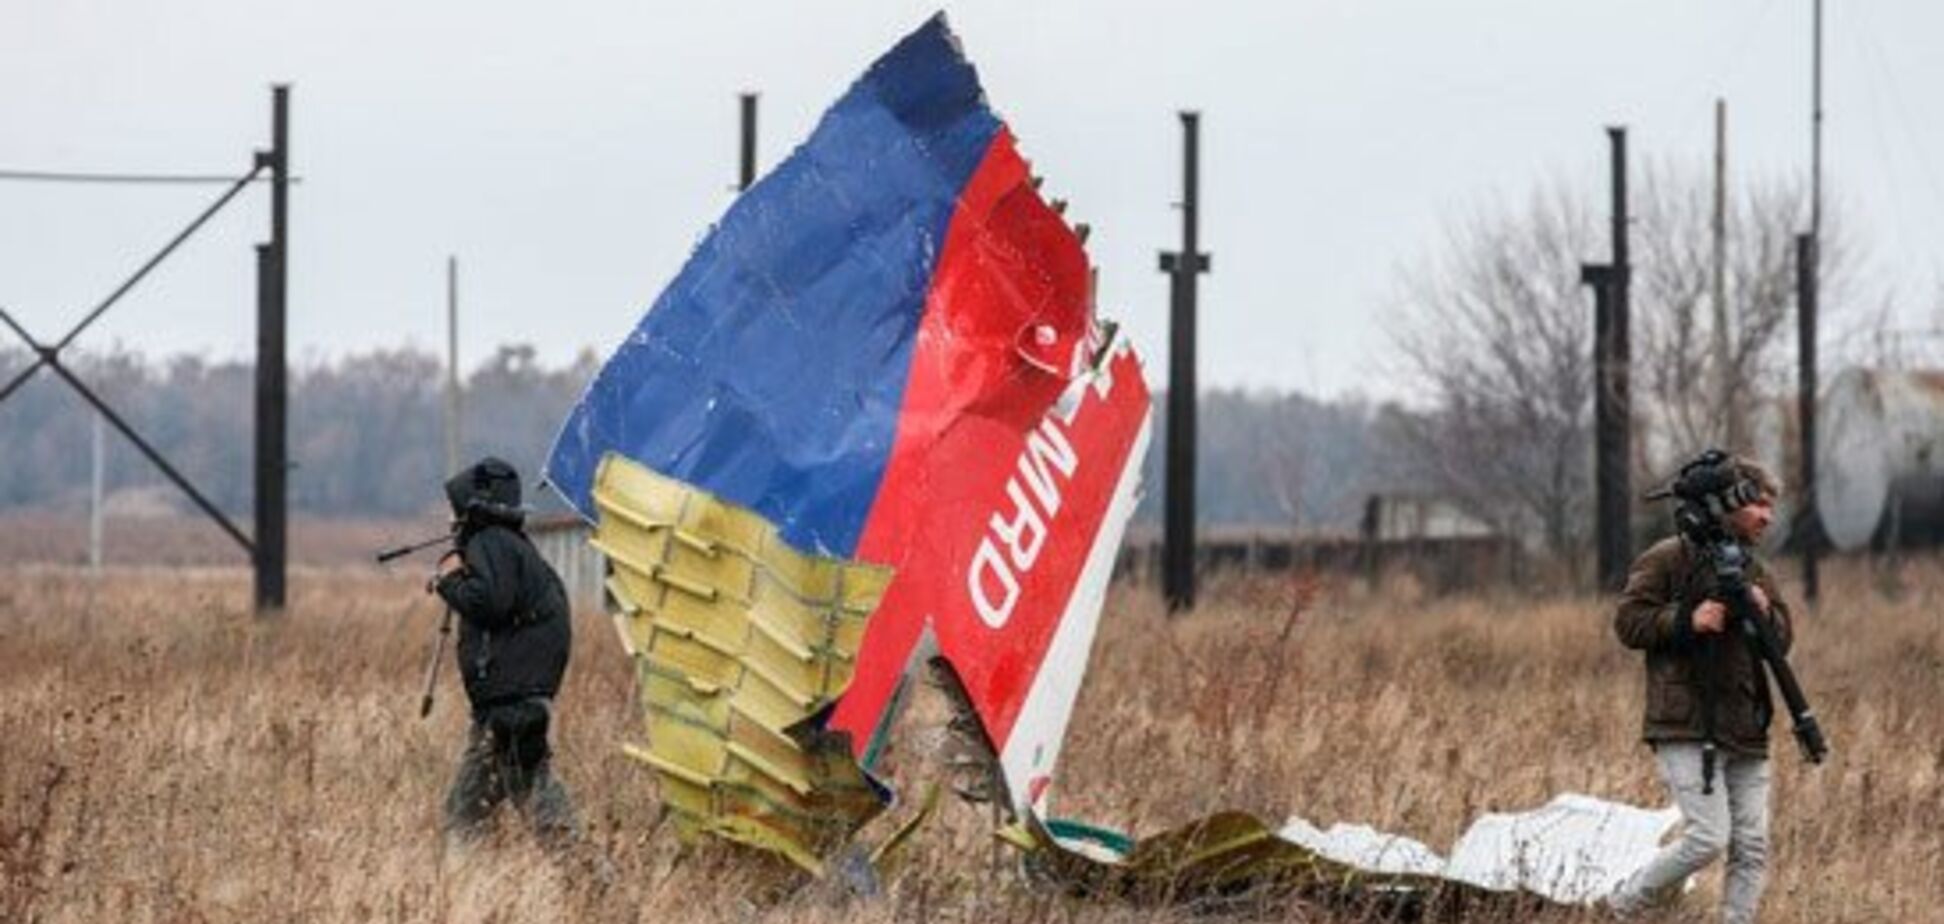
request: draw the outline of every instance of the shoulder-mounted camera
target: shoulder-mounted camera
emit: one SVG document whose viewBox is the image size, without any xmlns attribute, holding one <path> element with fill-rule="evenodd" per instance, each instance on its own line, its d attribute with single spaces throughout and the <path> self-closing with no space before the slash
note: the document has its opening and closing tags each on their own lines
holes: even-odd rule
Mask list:
<svg viewBox="0 0 1944 924">
<path fill-rule="evenodd" d="M 1647 500 L 1674 499 L 1676 503 L 1674 514 L 1677 529 L 1690 540 L 1702 544 L 1716 544 L 1728 539 L 1722 520 L 1730 512 L 1763 497 L 1763 486 L 1739 471 L 1732 456 L 1719 449 L 1709 449 L 1682 466 L 1675 479 L 1666 486 L 1646 495 Z"/>
</svg>

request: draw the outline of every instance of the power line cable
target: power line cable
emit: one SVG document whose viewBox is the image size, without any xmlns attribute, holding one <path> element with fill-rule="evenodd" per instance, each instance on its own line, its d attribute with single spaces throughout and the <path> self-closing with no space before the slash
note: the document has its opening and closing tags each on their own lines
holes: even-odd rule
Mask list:
<svg viewBox="0 0 1944 924">
<path fill-rule="evenodd" d="M 237 175 L 201 174 L 128 173 L 33 170 L 0 168 L 0 181 L 62 183 L 122 184 L 127 185 L 157 184 L 172 185 L 217 185 L 237 182 Z M 256 177 L 251 182 L 271 182 L 270 177 Z M 291 177 L 290 182 L 299 182 L 299 177 Z"/>
<path fill-rule="evenodd" d="M 1859 45 L 1867 43 L 1866 55 L 1875 66 L 1886 90 L 1885 94 L 1890 100 L 1890 114 L 1920 174 L 1940 213 L 1944 215 L 1944 186 L 1940 185 L 1926 151 L 1911 126 L 1913 121 L 1894 70 L 1889 63 L 1889 56 L 1877 38 L 1872 25 L 1857 30 Z M 1858 12 L 1863 13 L 1863 7 L 1858 6 Z M 1880 139 L 1879 143 L 1889 147 Z"/>
<path fill-rule="evenodd" d="M 1726 97 L 1728 83 L 1739 73 L 1764 30 L 1776 0 L 1764 0 L 1759 7 L 1738 22 L 1719 28 L 1700 45 L 1704 52 L 1738 38 L 1725 55 L 1706 55 L 1701 63 L 1684 69 L 1678 76 L 1641 95 L 1648 101 L 1639 110 L 1642 114 L 1676 112 L 1681 115 L 1672 122 L 1674 134 L 1669 139 L 1673 150 L 1687 150 L 1701 133 L 1712 134 L 1714 98 L 1718 96 Z M 1692 88 L 1704 80 L 1712 82 L 1715 89 L 1698 100 L 1692 99 Z"/>
<path fill-rule="evenodd" d="M 1900 185 L 1897 180 L 1901 172 L 1896 154 L 1885 130 L 1885 122 L 1890 120 L 1884 112 L 1888 107 L 1880 100 L 1872 100 L 1873 105 L 1867 107 L 1870 135 L 1875 143 L 1875 153 L 1884 176 L 1892 186 Z M 1903 197 L 1893 194 L 1888 197 L 1896 234 L 1906 240 L 1914 238 L 1913 225 Z M 1852 39 L 1860 57 L 1866 58 L 1870 56 L 1852 31 Z M 1866 77 L 1875 78 L 1866 69 Z M 1888 97 L 1887 92 L 1879 95 Z"/>
</svg>

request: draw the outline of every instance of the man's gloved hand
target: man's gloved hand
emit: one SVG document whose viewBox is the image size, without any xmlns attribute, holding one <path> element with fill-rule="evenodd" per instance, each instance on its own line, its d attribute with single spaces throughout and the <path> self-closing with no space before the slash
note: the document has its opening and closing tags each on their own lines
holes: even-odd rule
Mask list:
<svg viewBox="0 0 1944 924">
<path fill-rule="evenodd" d="M 451 549 L 440 556 L 435 568 L 435 574 L 427 581 L 425 588 L 427 593 L 435 592 L 438 584 L 451 575 L 465 569 L 465 564 L 459 549 Z"/>
<path fill-rule="evenodd" d="M 1723 601 L 1708 599 L 1697 605 L 1692 615 L 1692 628 L 1696 634 L 1707 634 L 1723 632 L 1726 628 L 1729 614 L 1727 606 Z M 1757 612 L 1767 617 L 1771 611 L 1771 604 L 1764 590 L 1759 585 L 1749 584 L 1748 591 Z"/>
</svg>

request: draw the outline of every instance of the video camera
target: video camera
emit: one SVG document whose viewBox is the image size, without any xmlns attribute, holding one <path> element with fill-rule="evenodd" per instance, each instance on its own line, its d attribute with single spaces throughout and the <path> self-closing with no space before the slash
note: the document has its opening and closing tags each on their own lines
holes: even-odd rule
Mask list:
<svg viewBox="0 0 1944 924">
<path fill-rule="evenodd" d="M 1740 473 L 1733 457 L 1719 449 L 1709 449 L 1684 465 L 1670 485 L 1645 495 L 1647 500 L 1675 499 L 1674 519 L 1677 529 L 1704 557 L 1714 576 L 1716 598 L 1727 604 L 1732 622 L 1751 651 L 1774 678 L 1791 716 L 1793 732 L 1807 762 L 1819 764 L 1828 756 L 1828 745 L 1789 663 L 1771 623 L 1760 615 L 1750 591 L 1748 571 L 1752 558 L 1738 537 L 1729 531 L 1724 519 L 1733 511 L 1763 498 L 1763 486 Z M 1704 791 L 1711 792 L 1715 758 L 1712 704 L 1704 704 Z"/>
<path fill-rule="evenodd" d="M 1709 449 L 1682 466 L 1676 478 L 1668 486 L 1645 495 L 1646 500 L 1676 499 L 1675 524 L 1683 536 L 1698 545 L 1709 546 L 1723 542 L 1739 544 L 1727 532 L 1722 520 L 1731 511 L 1760 499 L 1763 492 L 1761 485 L 1738 474 L 1731 455 L 1719 449 Z"/>
</svg>

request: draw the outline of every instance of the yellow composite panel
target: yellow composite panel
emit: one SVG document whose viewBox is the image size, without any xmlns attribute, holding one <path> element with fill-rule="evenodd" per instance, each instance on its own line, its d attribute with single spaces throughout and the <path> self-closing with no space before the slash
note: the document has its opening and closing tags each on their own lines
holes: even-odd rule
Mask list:
<svg viewBox="0 0 1944 924">
<path fill-rule="evenodd" d="M 814 873 L 821 873 L 821 858 L 882 809 L 882 798 L 854 761 L 844 740 L 814 730 L 808 722 L 847 687 L 866 622 L 891 580 L 889 568 L 798 553 L 759 515 L 610 453 L 596 472 L 594 496 L 599 517 L 593 543 L 614 566 L 608 586 L 619 636 L 636 667 L 647 743 L 623 749 L 655 771 L 679 832 L 687 839 L 709 834 L 775 852 Z"/>
</svg>

